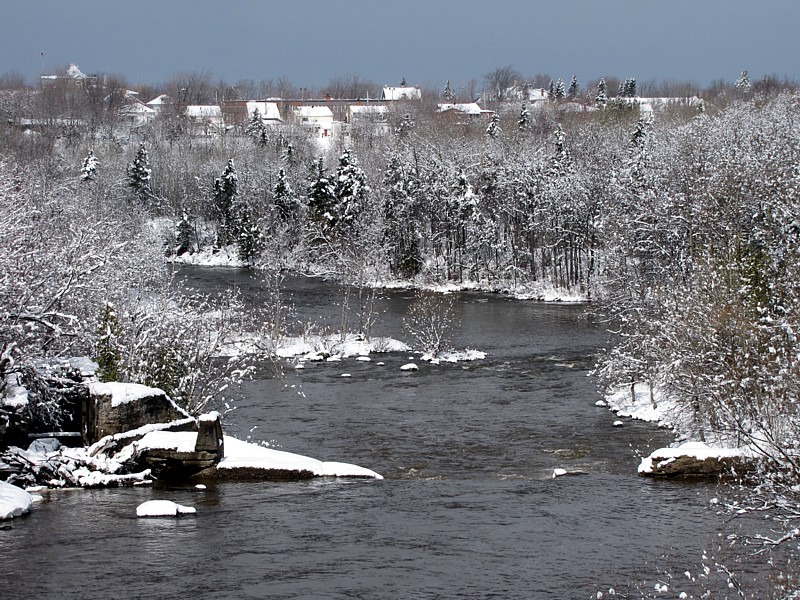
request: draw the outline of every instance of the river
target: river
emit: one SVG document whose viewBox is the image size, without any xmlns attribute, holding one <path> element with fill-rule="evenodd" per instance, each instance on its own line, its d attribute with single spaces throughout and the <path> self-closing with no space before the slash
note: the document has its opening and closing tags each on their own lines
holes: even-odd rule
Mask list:
<svg viewBox="0 0 800 600">
<path fill-rule="evenodd" d="M 588 598 L 600 590 L 668 569 L 681 571 L 699 563 L 704 548 L 716 537 L 720 522 L 708 506 L 717 489 L 710 484 L 655 481 L 637 477 L 638 456 L 671 442 L 670 433 L 635 421 L 614 428 L 614 414 L 594 404 L 600 397 L 590 371 L 606 339 L 581 306 L 516 301 L 497 294 L 461 293 L 455 305 L 461 325 L 454 335 L 454 346 L 487 352 L 484 360 L 433 365 L 419 361 L 419 372 L 401 372 L 411 353 L 372 355 L 372 362 L 309 363 L 303 371 L 286 367 L 283 377 L 271 378 L 267 368 L 238 391 L 226 424 L 229 433 L 316 458 L 358 464 L 383 474 L 384 481 L 320 480 L 307 482 L 210 484 L 204 492 L 185 486 L 51 492 L 32 515 L 0 530 L 0 586 L 2 598 L 184 598 L 204 595 L 220 598 L 382 598 Z M 344 293 L 339 286 L 314 279 L 288 278 L 282 295 L 297 321 L 338 322 Z M 264 303 L 263 285 L 244 271 L 193 267 L 181 269 L 187 286 L 211 294 L 234 285 L 248 304 Z M 378 294 L 374 334 L 404 339 L 401 325 L 413 292 L 391 291 Z M 149 499 L 167 499 L 197 507 L 197 516 L 177 519 L 135 519 L 135 506 Z M 556 467 L 586 474 L 552 478 Z"/>
</svg>

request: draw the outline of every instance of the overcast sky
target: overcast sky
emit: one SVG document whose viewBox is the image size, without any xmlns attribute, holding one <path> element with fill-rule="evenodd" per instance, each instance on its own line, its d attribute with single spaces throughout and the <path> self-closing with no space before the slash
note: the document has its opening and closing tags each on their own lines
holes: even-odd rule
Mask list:
<svg viewBox="0 0 800 600">
<path fill-rule="evenodd" d="M 482 0 L 135 0 L 0 0 L 0 75 L 16 70 L 32 84 L 42 69 L 49 73 L 57 66 L 75 63 L 85 72 L 123 74 L 131 84 L 163 82 L 179 72 L 207 70 L 231 84 L 241 79 L 276 79 L 284 75 L 297 86 L 322 87 L 334 77 L 356 75 L 361 79 L 395 86 L 404 76 L 410 84 L 441 87 L 447 79 L 460 86 L 475 78 L 482 85 L 484 75 L 495 68 L 510 65 L 527 77 L 541 72 L 568 81 L 574 73 L 582 83 L 604 76 L 634 77 L 641 82 L 652 80 L 686 80 L 704 86 L 717 79 L 734 81 L 742 69 L 748 69 L 752 81 L 770 73 L 800 81 L 800 0 L 547 0 L 490 1 Z"/>
</svg>

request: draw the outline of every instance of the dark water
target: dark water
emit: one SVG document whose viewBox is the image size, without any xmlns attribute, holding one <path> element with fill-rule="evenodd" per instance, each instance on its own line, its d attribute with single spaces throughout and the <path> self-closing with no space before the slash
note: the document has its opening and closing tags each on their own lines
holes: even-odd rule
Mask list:
<svg viewBox="0 0 800 600">
<path fill-rule="evenodd" d="M 228 420 L 229 433 L 321 459 L 355 463 L 382 473 L 384 481 L 321 480 L 297 483 L 226 483 L 199 493 L 188 486 L 50 493 L 33 515 L 0 532 L 0 597 L 183 598 L 201 594 L 229 598 L 584 598 L 657 567 L 682 570 L 698 563 L 703 550 L 717 534 L 718 520 L 708 508 L 714 486 L 644 480 L 636 475 L 637 456 L 671 441 L 667 433 L 636 422 L 613 428 L 614 415 L 593 405 L 599 397 L 589 371 L 605 338 L 577 306 L 524 303 L 482 293 L 458 296 L 459 329 L 454 344 L 486 351 L 486 360 L 433 366 L 419 361 L 419 372 L 400 372 L 411 354 L 373 355 L 373 362 L 314 363 L 299 371 L 288 368 L 280 379 L 258 379 L 245 385 Z M 342 290 L 315 280 L 287 279 L 284 300 L 294 306 L 294 319 L 334 323 L 341 318 Z M 239 285 L 247 302 L 260 303 L 259 283 L 239 271 L 184 269 L 191 285 L 210 293 L 228 285 Z M 376 306 L 382 316 L 373 333 L 403 338 L 401 322 L 412 292 L 382 293 Z M 135 506 L 148 499 L 168 499 L 197 507 L 198 515 L 177 520 L 136 520 Z M 585 475 L 552 479 L 554 467 L 585 471 Z"/>
</svg>

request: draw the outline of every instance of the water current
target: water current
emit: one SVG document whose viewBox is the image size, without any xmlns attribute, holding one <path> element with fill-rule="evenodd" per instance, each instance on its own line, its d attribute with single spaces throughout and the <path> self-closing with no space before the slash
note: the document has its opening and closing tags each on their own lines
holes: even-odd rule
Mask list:
<svg viewBox="0 0 800 600">
<path fill-rule="evenodd" d="M 590 371 L 606 339 L 581 306 L 517 301 L 495 294 L 461 293 L 455 306 L 461 324 L 453 336 L 454 346 L 486 351 L 485 360 L 431 366 L 414 356 L 420 371 L 400 371 L 412 353 L 373 354 L 371 362 L 309 363 L 303 371 L 287 367 L 278 379 L 266 368 L 238 391 L 226 424 L 229 433 L 316 458 L 358 464 L 383 474 L 385 480 L 320 480 L 285 483 L 212 483 L 201 493 L 188 486 L 50 492 L 31 516 L 16 520 L 0 532 L 0 598 L 189 598 L 194 597 L 304 599 L 582 598 L 657 569 L 698 563 L 703 550 L 717 534 L 719 520 L 708 507 L 715 486 L 647 480 L 636 475 L 639 455 L 671 442 L 670 433 L 635 421 L 613 428 L 614 414 L 594 404 L 600 397 Z M 284 280 L 283 298 L 296 321 L 336 322 L 341 320 L 342 288 L 330 282 L 297 277 Z M 236 286 L 251 306 L 267 301 L 263 284 L 244 271 L 191 267 L 180 270 L 188 287 L 212 294 Z M 403 339 L 402 321 L 414 292 L 389 290 L 378 295 L 373 333 Z M 197 507 L 197 516 L 178 519 L 135 519 L 135 506 L 149 499 L 167 499 Z M 554 467 L 586 474 L 552 478 Z"/>
</svg>

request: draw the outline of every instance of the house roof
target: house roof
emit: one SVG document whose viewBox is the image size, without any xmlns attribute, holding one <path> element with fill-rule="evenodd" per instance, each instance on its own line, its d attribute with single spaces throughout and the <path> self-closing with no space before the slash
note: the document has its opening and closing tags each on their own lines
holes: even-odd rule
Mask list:
<svg viewBox="0 0 800 600">
<path fill-rule="evenodd" d="M 246 108 L 248 117 L 252 116 L 256 108 L 257 108 L 261 116 L 262 120 L 282 121 L 277 103 L 273 102 L 255 101 L 246 101 Z"/>
<path fill-rule="evenodd" d="M 158 106 L 163 105 L 172 104 L 173 102 L 170 96 L 166 94 L 162 94 L 147 103 L 147 105 L 152 106 Z"/>
<path fill-rule="evenodd" d="M 446 103 L 437 105 L 437 112 L 445 112 L 449 110 L 453 110 L 461 114 L 468 115 L 480 115 L 483 111 L 477 103 Z"/>
<path fill-rule="evenodd" d="M 333 118 L 333 112 L 327 106 L 302 106 L 294 109 L 296 115 L 301 118 Z"/>
<path fill-rule="evenodd" d="M 185 116 L 193 118 L 207 118 L 222 119 L 222 111 L 220 106 L 216 105 L 190 105 L 186 107 Z"/>
<path fill-rule="evenodd" d="M 376 104 L 378 105 L 372 104 L 374 105 L 352 105 L 349 107 L 352 114 L 369 115 L 382 115 L 388 113 L 388 108 L 384 105 Z"/>
<path fill-rule="evenodd" d="M 421 100 L 421 92 L 420 88 L 413 86 L 400 86 L 396 87 L 384 87 L 382 93 L 381 99 L 393 101 L 402 100 Z"/>
</svg>

